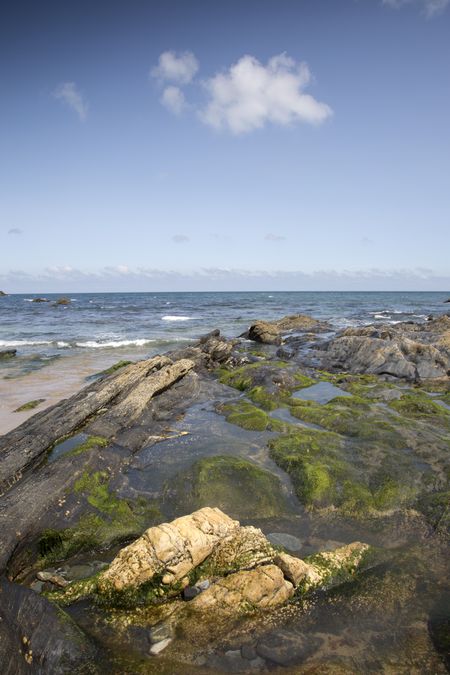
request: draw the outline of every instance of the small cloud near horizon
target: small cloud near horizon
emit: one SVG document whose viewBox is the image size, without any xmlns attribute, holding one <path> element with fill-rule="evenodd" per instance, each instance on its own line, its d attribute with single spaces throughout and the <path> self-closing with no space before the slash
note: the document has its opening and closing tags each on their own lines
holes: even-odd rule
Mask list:
<svg viewBox="0 0 450 675">
<path fill-rule="evenodd" d="M 422 5 L 422 11 L 427 18 L 432 18 L 441 14 L 445 11 L 449 4 L 450 0 L 382 0 L 382 4 L 395 9 L 400 9 L 406 6 L 413 5 Z"/>
<path fill-rule="evenodd" d="M 184 234 L 177 234 L 172 236 L 172 241 L 176 243 L 186 243 L 190 241 L 190 237 Z"/>
<path fill-rule="evenodd" d="M 54 98 L 61 101 L 75 112 L 79 118 L 83 123 L 87 118 L 88 106 L 77 86 L 74 82 L 64 82 L 55 89 L 53 93 Z"/>
<path fill-rule="evenodd" d="M 23 230 L 19 228 L 16 227 L 8 229 L 8 234 L 11 235 L 18 235 L 23 234 Z"/>
<path fill-rule="evenodd" d="M 280 235 L 273 233 L 267 233 L 264 238 L 265 240 L 274 242 L 287 240 L 285 239 L 287 238 L 283 235 Z"/>
</svg>

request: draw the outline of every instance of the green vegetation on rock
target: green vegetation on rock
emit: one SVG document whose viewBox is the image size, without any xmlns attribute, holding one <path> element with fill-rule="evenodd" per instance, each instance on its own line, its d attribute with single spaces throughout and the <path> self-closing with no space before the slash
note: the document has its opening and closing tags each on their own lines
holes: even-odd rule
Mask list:
<svg viewBox="0 0 450 675">
<path fill-rule="evenodd" d="M 51 529 L 46 530 L 42 533 L 38 543 L 38 564 L 41 568 L 58 561 L 66 559 L 78 552 L 92 550 L 132 536 L 137 536 L 161 517 L 160 511 L 153 502 L 149 502 L 142 497 L 135 500 L 127 500 L 118 498 L 109 488 L 109 478 L 106 472 L 99 471 L 91 474 L 86 471 L 75 483 L 74 492 L 85 497 L 89 506 L 95 511 L 90 511 L 83 514 L 75 525 L 61 530 Z"/>
<path fill-rule="evenodd" d="M 13 411 L 16 413 L 22 412 L 26 411 L 31 410 L 37 407 L 47 399 L 40 398 L 42 399 L 38 399 L 32 400 L 20 406 L 16 409 Z"/>
<path fill-rule="evenodd" d="M 166 494 L 171 504 L 176 504 L 177 513 L 185 514 L 206 506 L 217 507 L 233 517 L 240 518 L 265 518 L 278 516 L 288 510 L 279 479 L 271 473 L 259 467 L 252 462 L 235 456 L 220 455 L 201 459 L 166 485 Z"/>
<path fill-rule="evenodd" d="M 97 436 L 90 436 L 87 440 L 66 453 L 66 456 L 75 456 L 93 448 L 103 448 L 108 446 L 109 442 L 106 438 L 101 437 Z"/>
<path fill-rule="evenodd" d="M 267 430 L 282 431 L 287 427 L 284 423 L 276 419 L 271 418 L 267 413 L 245 400 L 242 400 L 234 403 L 226 404 L 222 409 L 226 416 L 226 419 L 229 423 L 234 424 L 244 429 L 252 431 L 263 431 Z"/>
<path fill-rule="evenodd" d="M 446 427 L 450 429 L 450 412 L 445 407 L 434 401 L 427 394 L 420 392 L 412 392 L 402 396 L 399 400 L 393 401 L 388 405 L 402 415 L 415 420 L 431 422 L 431 423 Z"/>
<path fill-rule="evenodd" d="M 124 367 L 133 363 L 132 361 L 128 360 L 120 360 L 108 368 L 100 372 L 99 375 L 109 375 Z"/>
<path fill-rule="evenodd" d="M 390 509 L 413 500 L 416 493 L 408 483 L 403 484 L 389 473 L 363 472 L 355 463 L 344 439 L 335 433 L 310 429 L 301 429 L 269 441 L 270 454 L 274 461 L 289 474 L 299 500 L 309 509 L 330 507 L 339 508 L 342 513 L 356 517 Z"/>
</svg>

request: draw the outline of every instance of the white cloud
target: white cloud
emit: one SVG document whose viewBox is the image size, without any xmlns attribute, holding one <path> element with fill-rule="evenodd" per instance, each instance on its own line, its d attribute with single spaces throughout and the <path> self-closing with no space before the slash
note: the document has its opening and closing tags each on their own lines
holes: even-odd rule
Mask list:
<svg viewBox="0 0 450 675">
<path fill-rule="evenodd" d="M 192 52 L 186 51 L 178 55 L 173 51 L 165 51 L 159 56 L 158 65 L 150 70 L 151 76 L 162 80 L 167 80 L 176 82 L 180 84 L 186 84 L 190 83 L 198 70 L 199 66 L 197 59 Z"/>
<path fill-rule="evenodd" d="M 23 233 L 23 230 L 19 228 L 16 227 L 8 229 L 8 234 L 11 235 L 19 235 Z"/>
<path fill-rule="evenodd" d="M 53 96 L 57 99 L 62 101 L 78 114 L 78 116 L 81 121 L 85 121 L 87 117 L 88 105 L 74 82 L 66 82 L 59 85 L 53 93 Z"/>
<path fill-rule="evenodd" d="M 183 93 L 178 87 L 174 86 L 169 86 L 164 89 L 161 99 L 161 103 L 169 110 L 175 114 L 179 115 L 183 110 L 186 106 L 185 98 Z"/>
<path fill-rule="evenodd" d="M 395 9 L 399 9 L 404 6 L 414 4 L 423 6 L 422 9 L 427 18 L 431 18 L 440 14 L 448 7 L 450 0 L 382 0 L 383 4 Z"/>
<path fill-rule="evenodd" d="M 276 233 L 267 233 L 264 238 L 265 240 L 274 242 L 286 240 L 286 237 L 282 235 L 274 234 Z"/>
<path fill-rule="evenodd" d="M 297 122 L 306 122 L 318 125 L 332 115 L 331 108 L 303 91 L 312 79 L 308 66 L 302 62 L 297 62 L 283 53 L 273 57 L 264 65 L 251 55 L 246 55 L 241 58 L 226 71 L 215 75 L 203 83 L 210 98 L 208 104 L 200 113 L 200 120 L 216 129 L 227 129 L 236 135 L 264 127 L 268 122 L 284 126 Z"/>
<path fill-rule="evenodd" d="M 176 243 L 186 243 L 190 241 L 190 239 L 187 235 L 183 234 L 177 234 L 173 236 L 172 237 L 172 241 Z"/>
</svg>

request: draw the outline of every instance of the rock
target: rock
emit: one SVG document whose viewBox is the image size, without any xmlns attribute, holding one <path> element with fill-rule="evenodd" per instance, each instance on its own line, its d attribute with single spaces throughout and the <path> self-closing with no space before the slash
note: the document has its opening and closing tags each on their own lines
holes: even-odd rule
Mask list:
<svg viewBox="0 0 450 675">
<path fill-rule="evenodd" d="M 1 350 L 0 353 L 0 360 L 4 360 L 15 357 L 17 353 L 17 349 L 10 349 L 6 350 Z"/>
<path fill-rule="evenodd" d="M 272 562 L 276 554 L 270 543 L 260 530 L 251 526 L 242 527 L 242 526 L 220 542 L 209 557 L 207 563 L 208 576 L 222 576 L 231 572 L 242 570 L 248 570 L 263 564 Z"/>
<path fill-rule="evenodd" d="M 68 581 L 60 575 L 53 573 L 45 571 L 39 571 L 36 576 L 39 580 L 43 582 L 49 582 L 62 588 L 68 585 Z"/>
<path fill-rule="evenodd" d="M 282 533 L 274 532 L 268 534 L 267 537 L 268 539 L 273 545 L 280 546 L 292 551 L 298 551 L 302 548 L 302 544 L 301 540 L 294 536 L 287 533 Z"/>
<path fill-rule="evenodd" d="M 8 295 L 4 292 L 0 290 L 0 297 L 4 297 Z"/>
<path fill-rule="evenodd" d="M 157 655 L 167 648 L 168 645 L 172 642 L 172 638 L 171 637 L 163 640 L 154 644 L 150 647 L 149 653 L 153 655 Z"/>
<path fill-rule="evenodd" d="M 251 644 L 245 644 L 241 646 L 241 654 L 244 659 L 251 661 L 257 658 L 257 654 L 255 646 Z"/>
<path fill-rule="evenodd" d="M 28 402 L 20 406 L 12 412 L 18 413 L 23 412 L 34 409 L 34 408 L 38 407 L 41 403 L 45 402 L 46 399 L 37 399 Z"/>
<path fill-rule="evenodd" d="M 57 305 L 67 305 L 71 304 L 71 300 L 69 298 L 65 297 L 60 297 L 62 298 L 57 299 L 55 303 Z"/>
<path fill-rule="evenodd" d="M 189 512 L 207 506 L 215 506 L 234 517 L 253 519 L 258 518 L 276 517 L 287 511 L 287 503 L 278 477 L 254 463 L 243 458 L 230 455 L 219 455 L 201 458 L 191 466 L 168 481 L 164 494 L 164 500 L 171 515 Z"/>
<path fill-rule="evenodd" d="M 183 598 L 186 600 L 191 600 L 198 596 L 202 591 L 198 586 L 188 586 L 184 588 L 183 593 Z"/>
<path fill-rule="evenodd" d="M 235 613 L 250 608 L 266 608 L 275 607 L 284 603 L 294 594 L 294 586 L 285 579 L 280 568 L 273 564 L 261 566 L 249 571 L 241 571 L 220 579 L 191 602 L 190 606 L 195 610 L 209 610 L 213 608 L 218 611 Z"/>
<path fill-rule="evenodd" d="M 297 665 L 301 663 L 318 649 L 322 643 L 322 639 L 309 634 L 281 629 L 265 636 L 258 643 L 256 649 L 258 655 L 267 660 L 284 667 Z"/>
<path fill-rule="evenodd" d="M 46 303 L 50 301 L 46 298 L 40 297 L 36 297 L 38 298 L 33 298 L 32 301 L 34 303 Z M 58 304 L 62 304 L 64 303 L 60 303 Z"/>
<path fill-rule="evenodd" d="M 450 303 L 450 298 L 446 300 L 445 299 L 444 303 Z"/>
<path fill-rule="evenodd" d="M 281 344 L 281 337 L 280 332 L 274 324 L 263 321 L 258 321 L 251 325 L 246 336 L 247 339 L 266 344 L 272 344 L 277 345 Z"/>
<path fill-rule="evenodd" d="M 149 632 L 149 639 L 151 644 L 155 644 L 173 637 L 173 628 L 169 623 L 165 622 L 160 622 L 151 628 Z"/>
<path fill-rule="evenodd" d="M 218 509 L 206 507 L 190 515 L 179 518 L 170 523 L 166 523 L 149 529 L 137 540 L 120 551 L 107 570 L 100 574 L 98 586 L 100 592 L 112 586 L 117 591 L 129 586 L 136 587 L 153 578 L 155 574 L 171 574 L 173 582 L 179 581 L 195 567 L 204 561 L 218 542 L 238 528 L 239 523 L 230 518 Z"/>
<path fill-rule="evenodd" d="M 96 650 L 85 635 L 67 614 L 34 591 L 10 582 L 3 578 L 0 581 L 0 654 L 1 672 L 5 675 L 21 675 L 27 673 L 79 673 L 95 672 L 94 667 L 96 656 Z"/>
<path fill-rule="evenodd" d="M 302 560 L 285 553 L 280 553 L 274 560 L 275 564 L 281 569 L 285 577 L 296 587 L 302 582 L 305 581 L 308 585 L 313 586 L 317 585 L 321 580 L 321 575 L 313 566 L 306 563 Z"/>
<path fill-rule="evenodd" d="M 374 329 L 370 327 L 347 329 L 344 333 L 322 346 L 326 352 L 322 365 L 327 369 L 334 369 L 343 370 L 353 373 L 363 373 L 381 375 L 388 375 L 413 381 L 425 379 L 432 379 L 446 376 L 450 368 L 450 357 L 436 346 L 413 340 L 394 329 Z"/>
<path fill-rule="evenodd" d="M 148 404 L 155 395 L 163 392 L 185 375 L 193 366 L 192 362 L 181 361 L 174 363 L 166 356 L 157 356 L 130 365 L 107 377 L 90 385 L 68 399 L 64 400 L 33 417 L 0 438 L 0 451 L 2 455 L 2 461 L 0 465 L 0 494 L 7 490 L 29 470 L 39 463 L 47 449 L 63 436 L 70 434 L 81 426 L 89 418 L 113 402 L 108 411 L 98 415 L 95 422 L 99 424 L 105 417 L 105 427 L 111 431 L 111 435 L 117 434 L 120 429 L 129 427 L 131 422 Z"/>
<path fill-rule="evenodd" d="M 281 319 L 271 322 L 263 321 L 257 321 L 251 325 L 247 332 L 241 336 L 247 339 L 266 344 L 280 345 L 283 341 L 283 335 L 292 331 L 307 332 L 329 330 L 329 324 L 326 323 L 309 316 L 300 314 L 285 317 Z"/>
</svg>

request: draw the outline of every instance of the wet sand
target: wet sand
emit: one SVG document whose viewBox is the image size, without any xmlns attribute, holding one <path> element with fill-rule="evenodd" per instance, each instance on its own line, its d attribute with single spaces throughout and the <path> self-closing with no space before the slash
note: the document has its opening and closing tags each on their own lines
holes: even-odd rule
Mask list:
<svg viewBox="0 0 450 675">
<path fill-rule="evenodd" d="M 148 350 L 119 350 L 99 353 L 85 353 L 59 358 L 38 370 L 28 372 L 15 377 L 11 377 L 15 370 L 15 363 L 8 362 L 8 370 L 0 369 L 0 435 L 4 434 L 18 426 L 34 414 L 43 410 L 72 395 L 89 384 L 85 379 L 107 368 L 120 360 L 138 360 L 149 356 Z M 14 410 L 26 403 L 38 399 L 46 399 L 36 408 L 15 413 Z"/>
</svg>

